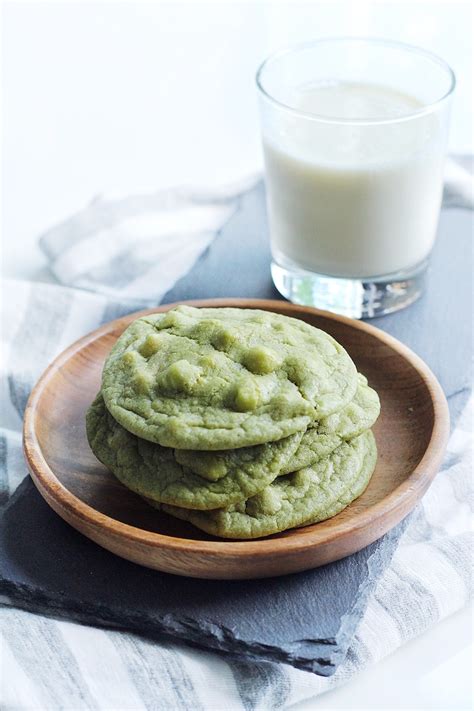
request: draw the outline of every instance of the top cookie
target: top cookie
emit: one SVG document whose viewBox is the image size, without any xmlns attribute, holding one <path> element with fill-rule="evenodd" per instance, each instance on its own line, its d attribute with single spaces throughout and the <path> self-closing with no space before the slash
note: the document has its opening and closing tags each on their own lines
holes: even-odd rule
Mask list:
<svg viewBox="0 0 474 711">
<path fill-rule="evenodd" d="M 357 384 L 356 369 L 348 354 L 332 337 L 302 321 L 270 312 L 246 309 L 222 308 L 198 308 L 180 306 L 163 314 L 154 314 L 140 318 L 131 324 L 117 341 L 104 366 L 102 392 L 108 410 L 121 425 L 138 436 L 165 446 L 180 449 L 215 450 L 236 448 L 278 440 L 298 431 L 305 430 L 309 423 L 338 411 L 353 399 Z"/>
</svg>

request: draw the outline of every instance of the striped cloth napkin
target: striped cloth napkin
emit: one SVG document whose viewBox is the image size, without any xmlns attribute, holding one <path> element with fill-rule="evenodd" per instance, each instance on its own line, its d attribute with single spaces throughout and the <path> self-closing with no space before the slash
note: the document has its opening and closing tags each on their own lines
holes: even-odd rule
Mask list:
<svg viewBox="0 0 474 711">
<path fill-rule="evenodd" d="M 198 258 L 209 246 L 220 229 L 239 207 L 241 197 L 259 181 L 255 175 L 235 185 L 211 191 L 181 188 L 118 199 L 95 198 L 88 207 L 50 230 L 40 238 L 40 246 L 47 259 L 51 272 L 58 281 L 66 285 L 98 292 L 116 300 L 126 299 L 130 302 L 157 304 L 182 276 L 188 273 Z"/>
<path fill-rule="evenodd" d="M 101 629 L 46 617 L 13 608 L 4 599 L 1 611 L 3 632 L 1 706 L 7 709 L 29 709 L 244 710 L 285 709 L 348 681 L 360 669 L 378 661 L 415 636 L 467 604 L 472 594 L 471 566 L 473 493 L 471 475 L 474 400 L 470 400 L 451 437 L 443 468 L 411 520 L 391 564 L 378 583 L 345 661 L 332 677 L 324 678 L 280 664 L 235 662 L 173 642 L 158 642 L 116 629 Z M 0 367 L 0 491 L 3 503 L 27 474 L 21 450 L 21 420 L 30 388 L 51 359 L 75 339 L 114 317 L 148 303 L 157 303 L 168 288 L 190 269 L 239 204 L 240 196 L 253 183 L 215 195 L 192 191 L 180 191 L 112 202 L 99 200 L 43 237 L 42 246 L 57 280 L 68 286 L 5 280 L 2 289 L 2 363 Z M 449 205 L 472 207 L 472 184 L 464 171 L 455 166 L 456 179 L 445 193 Z M 138 234 L 139 250 L 130 249 Z"/>
</svg>

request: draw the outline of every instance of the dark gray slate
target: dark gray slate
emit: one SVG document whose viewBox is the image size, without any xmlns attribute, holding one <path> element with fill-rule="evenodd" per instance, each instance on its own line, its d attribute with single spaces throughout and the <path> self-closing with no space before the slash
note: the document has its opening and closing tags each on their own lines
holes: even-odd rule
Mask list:
<svg viewBox="0 0 474 711">
<path fill-rule="evenodd" d="M 372 589 L 394 552 L 403 524 L 385 536 L 383 540 L 344 560 L 312 571 L 279 578 L 249 581 L 211 581 L 182 578 L 149 570 L 123 560 L 96 545 L 70 527 L 51 511 L 28 478 L 21 485 L 4 511 L 0 526 L 1 593 L 10 597 L 17 605 L 26 609 L 94 624 L 115 625 L 149 635 L 164 635 L 182 639 L 199 647 L 216 649 L 237 658 L 280 661 L 324 675 L 331 675 L 344 656 Z"/>
<path fill-rule="evenodd" d="M 274 579 L 251 581 L 204 581 L 185 579 L 140 568 L 106 552 L 70 528 L 47 507 L 29 480 L 25 481 L 5 509 L 0 526 L 0 593 L 7 594 L 20 607 L 90 623 L 119 626 L 149 635 L 165 635 L 243 659 L 282 661 L 324 675 L 332 674 L 346 653 L 375 584 L 390 561 L 404 526 L 403 522 L 376 543 L 346 559 L 309 572 Z M 407 343 L 428 362 L 440 380 L 448 396 L 453 422 L 468 395 L 472 322 L 470 307 L 472 216 L 458 209 L 442 214 L 438 241 L 424 297 L 409 309 L 373 322 Z M 183 278 L 166 296 L 165 301 L 228 296 L 279 298 L 270 280 L 266 222 L 263 204 L 263 190 L 261 185 L 243 198 L 239 210 L 189 275 Z"/>
</svg>

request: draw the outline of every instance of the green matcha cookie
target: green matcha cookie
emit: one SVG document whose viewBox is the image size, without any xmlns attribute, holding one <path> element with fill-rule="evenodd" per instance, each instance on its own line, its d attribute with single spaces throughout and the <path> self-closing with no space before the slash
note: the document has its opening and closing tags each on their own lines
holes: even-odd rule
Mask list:
<svg viewBox="0 0 474 711">
<path fill-rule="evenodd" d="M 300 443 L 302 433 L 297 433 L 274 443 L 233 450 L 221 454 L 220 460 L 212 466 L 202 468 L 200 477 L 179 463 L 180 452 L 141 439 L 130 433 L 114 420 L 106 408 L 100 393 L 89 409 L 86 418 L 87 434 L 91 448 L 98 459 L 127 487 L 133 491 L 156 501 L 199 510 L 216 509 L 251 497 L 263 489 L 279 474 Z"/>
<path fill-rule="evenodd" d="M 368 486 L 370 479 L 375 468 L 376 461 L 374 461 L 373 471 L 368 474 L 366 470 L 362 469 L 359 475 L 352 481 L 350 485 L 338 499 L 324 511 L 320 510 L 317 515 L 297 527 L 299 528 L 314 524 L 333 517 L 339 513 L 362 494 Z"/>
<path fill-rule="evenodd" d="M 357 386 L 356 368 L 346 352 L 332 337 L 302 321 L 270 312 L 246 309 L 220 308 L 197 308 L 181 306 L 166 313 L 142 317 L 131 324 L 117 341 L 104 366 L 102 392 L 108 410 L 123 427 L 140 437 L 167 447 L 208 451 L 238 448 L 279 440 L 299 431 L 304 431 L 310 423 L 339 411 L 352 400 Z"/>
<path fill-rule="evenodd" d="M 328 435 L 337 434 L 341 439 L 348 440 L 360 434 L 371 427 L 377 419 L 380 413 L 380 401 L 377 392 L 369 387 L 366 378 L 362 374 L 358 373 L 358 386 L 354 397 L 351 402 L 338 412 L 334 413 L 327 417 L 320 420 L 317 427 L 319 433 Z"/>
<path fill-rule="evenodd" d="M 304 433 L 299 446 L 294 454 L 280 472 L 280 475 L 288 474 L 300 470 L 313 464 L 319 460 L 328 456 L 342 444 L 343 440 L 336 434 L 320 434 L 317 428 L 311 428 Z"/>
<path fill-rule="evenodd" d="M 362 375 L 358 373 L 358 386 L 353 400 L 340 412 L 323 419 L 313 427 L 307 429 L 302 438 L 298 448 L 286 465 L 280 470 L 280 475 L 290 473 L 310 465 L 317 460 L 327 456 L 341 444 L 343 440 L 351 439 L 371 427 L 377 418 L 380 410 L 379 400 L 376 392 L 367 385 L 367 379 Z M 214 476 L 224 476 L 227 472 L 227 462 L 232 450 L 228 450 L 209 452 L 194 450 L 175 450 L 175 457 L 178 462 L 200 476 L 213 480 Z M 239 450 L 235 450 L 237 459 Z"/>
<path fill-rule="evenodd" d="M 367 380 L 362 374 L 358 374 L 358 386 L 353 400 L 344 408 L 340 412 L 323 419 L 305 432 L 297 450 L 286 466 L 281 470 L 280 475 L 290 473 L 311 465 L 318 460 L 329 455 L 345 440 L 349 440 L 359 435 L 373 425 L 380 413 L 380 405 L 377 393 L 367 385 Z"/>
<path fill-rule="evenodd" d="M 165 505 L 157 507 L 181 519 L 189 521 L 197 527 L 213 535 L 224 538 L 245 539 L 258 538 L 317 521 L 333 516 L 344 508 L 366 488 L 375 467 L 377 454 L 375 442 L 372 432 L 368 431 L 348 442 L 343 443 L 327 457 L 299 471 L 277 478 L 261 492 L 248 500 L 220 510 L 203 512 L 193 511 Z"/>
</svg>

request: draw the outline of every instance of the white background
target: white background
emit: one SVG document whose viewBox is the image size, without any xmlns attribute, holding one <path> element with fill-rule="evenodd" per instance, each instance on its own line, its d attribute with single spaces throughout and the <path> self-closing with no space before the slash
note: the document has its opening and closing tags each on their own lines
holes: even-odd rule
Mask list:
<svg viewBox="0 0 474 711">
<path fill-rule="evenodd" d="M 257 66 L 268 53 L 281 45 L 327 35 L 373 35 L 417 44 L 441 54 L 458 74 L 458 90 L 454 107 L 451 146 L 457 152 L 472 150 L 472 52 L 470 32 L 471 2 L 403 2 L 367 2 L 363 0 L 316 2 L 220 2 L 185 2 L 7 2 L 3 4 L 4 190 L 4 270 L 11 275 L 31 275 L 40 257 L 34 246 L 38 233 L 83 206 L 93 196 L 103 192 L 126 193 L 182 183 L 220 183 L 253 171 L 261 165 L 254 73 Z M 16 254 L 21 243 L 21 260 Z"/>
<path fill-rule="evenodd" d="M 471 2 L 404 1 L 252 2 L 231 3 L 223 0 L 214 3 L 188 2 L 3 2 L 3 188 L 3 273 L 29 279 L 43 264 L 35 243 L 39 233 L 81 207 L 97 194 L 134 192 L 185 183 L 218 184 L 261 169 L 254 75 L 257 66 L 269 52 L 285 44 L 331 35 L 370 35 L 413 43 L 435 51 L 450 63 L 459 77 L 451 131 L 451 151 L 473 151 Z M 343 688 L 303 707 L 308 709 L 469 708 L 470 695 L 469 666 L 472 661 L 471 616 L 464 611 Z"/>
</svg>

